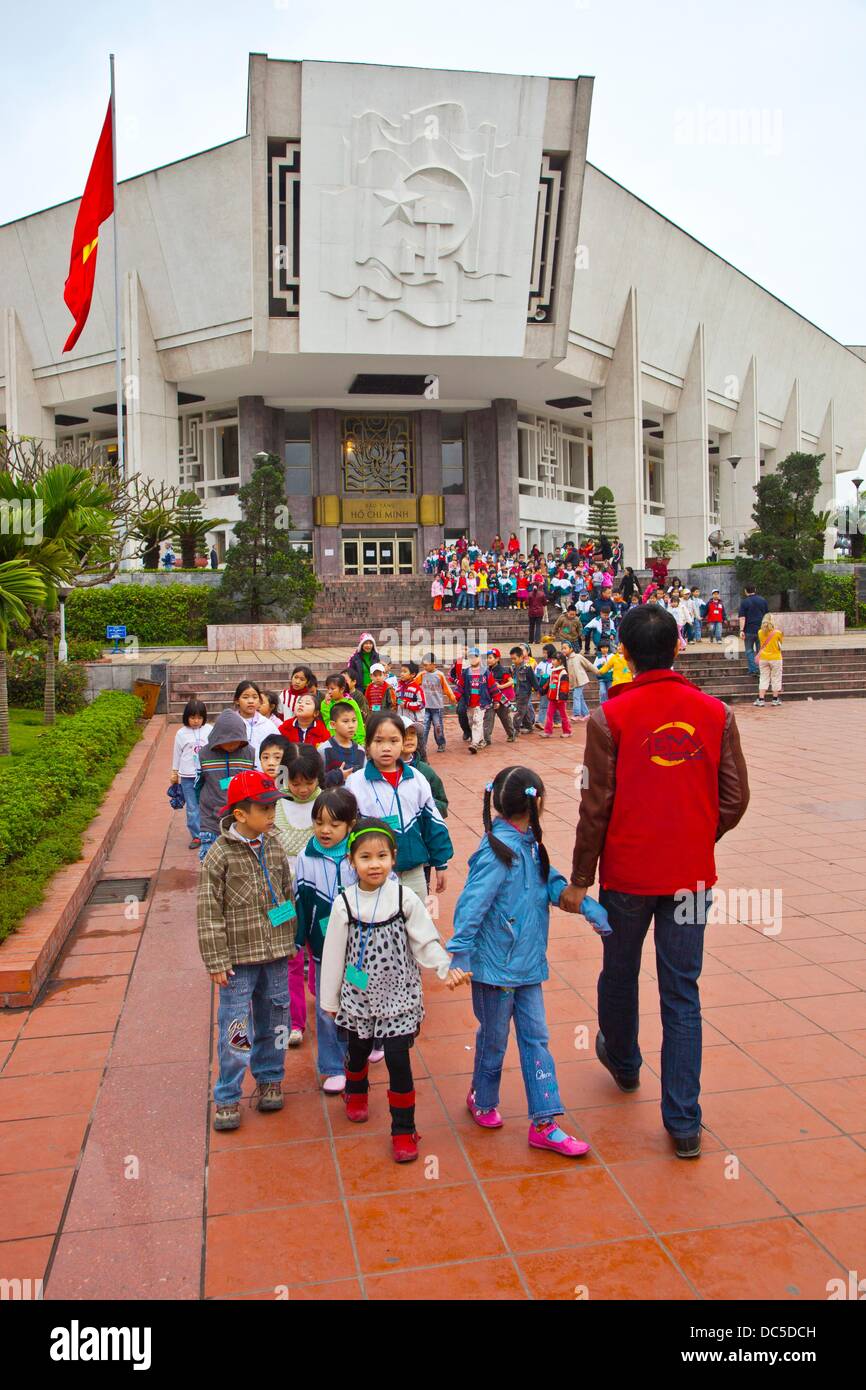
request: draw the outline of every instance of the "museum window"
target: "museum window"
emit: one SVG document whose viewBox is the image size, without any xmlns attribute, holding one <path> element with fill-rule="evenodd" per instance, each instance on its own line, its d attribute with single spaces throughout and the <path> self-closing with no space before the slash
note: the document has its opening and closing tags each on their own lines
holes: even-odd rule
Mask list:
<svg viewBox="0 0 866 1390">
<path fill-rule="evenodd" d="M 465 418 L 463 414 L 443 414 L 441 418 L 442 444 L 442 473 L 443 483 L 442 490 L 444 494 L 464 494 L 466 490 L 465 473 Z"/>
<path fill-rule="evenodd" d="M 518 487 L 521 495 L 574 504 L 588 505 L 593 488 L 591 427 L 562 423 L 549 417 L 526 412 L 518 415 Z"/>
<path fill-rule="evenodd" d="M 719 461 L 709 461 L 709 520 L 712 527 L 719 527 L 721 518 L 720 496 L 721 476 Z"/>
<path fill-rule="evenodd" d="M 284 446 L 285 484 L 287 496 L 312 496 L 312 468 L 309 414 L 287 414 L 285 421 L 285 442 Z"/>
<path fill-rule="evenodd" d="M 644 442 L 644 452 L 643 511 L 645 515 L 656 516 L 664 516 L 663 478 L 664 466 L 663 444 L 651 444 Z"/>
</svg>

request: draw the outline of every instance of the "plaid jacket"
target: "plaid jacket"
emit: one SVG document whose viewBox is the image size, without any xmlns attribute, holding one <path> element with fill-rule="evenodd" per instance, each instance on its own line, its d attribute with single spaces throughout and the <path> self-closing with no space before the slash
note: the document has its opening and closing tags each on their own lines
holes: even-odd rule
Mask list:
<svg viewBox="0 0 866 1390">
<path fill-rule="evenodd" d="M 197 927 L 199 950 L 209 974 L 219 973 L 236 964 L 266 962 L 296 955 L 295 918 L 274 926 L 268 916 L 268 910 L 274 905 L 257 852 L 227 834 L 231 818 L 221 821 L 221 832 L 201 865 L 197 901 Z M 264 861 L 278 902 L 294 901 L 290 864 L 278 834 L 272 830 L 264 835 Z"/>
</svg>

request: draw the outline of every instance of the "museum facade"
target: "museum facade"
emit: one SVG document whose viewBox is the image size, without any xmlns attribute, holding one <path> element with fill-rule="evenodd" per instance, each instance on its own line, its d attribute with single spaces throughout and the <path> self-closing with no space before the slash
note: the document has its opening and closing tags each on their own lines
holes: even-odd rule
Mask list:
<svg viewBox="0 0 866 1390">
<path fill-rule="evenodd" d="M 198 492 L 222 554 L 239 513 L 237 493 L 262 450 L 283 459 L 295 542 L 312 550 L 321 575 L 416 572 L 430 546 L 467 531 L 485 545 L 497 533 L 544 549 L 585 530 L 590 496 L 602 483 L 612 490 L 628 563 L 642 564 L 654 536 L 677 534 L 680 564 L 704 559 L 711 530 L 741 535 L 750 528 L 753 484 L 793 449 L 824 454 L 819 505 L 830 505 L 837 472 L 856 467 L 866 443 L 866 363 L 585 160 L 593 81 L 269 59 L 250 55 L 246 133 L 237 140 L 120 183 L 118 195 L 128 470 Z M 10 433 L 117 453 L 111 222 L 104 224 L 90 320 L 71 354 L 60 355 L 71 322 L 62 297 L 77 201 L 0 226 L 0 421 Z"/>
</svg>

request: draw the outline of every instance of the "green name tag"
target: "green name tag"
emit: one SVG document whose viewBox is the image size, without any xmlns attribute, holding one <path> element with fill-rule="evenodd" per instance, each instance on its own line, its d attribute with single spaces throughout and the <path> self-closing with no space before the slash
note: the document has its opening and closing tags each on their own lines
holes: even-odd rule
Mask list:
<svg viewBox="0 0 866 1390">
<path fill-rule="evenodd" d="M 381 818 L 390 828 L 396 832 L 400 833 L 402 829 L 399 816 L 395 815 L 389 815 L 381 817 Z"/>
<path fill-rule="evenodd" d="M 345 976 L 346 981 L 360 990 L 364 991 L 368 988 L 369 978 L 368 972 L 361 970 L 353 962 L 346 965 Z"/>
<path fill-rule="evenodd" d="M 231 777 L 225 777 L 220 780 L 220 786 L 221 790 L 227 790 L 229 786 L 231 781 Z"/>
<path fill-rule="evenodd" d="M 318 919 L 318 925 L 321 932 L 324 935 L 327 929 L 329 921 L 329 916 Z"/>
<path fill-rule="evenodd" d="M 277 926 L 296 917 L 296 910 L 294 905 L 290 900 L 273 907 L 268 910 L 268 916 L 273 926 Z"/>
<path fill-rule="evenodd" d="M 374 704 L 372 707 L 373 712 L 380 712 L 381 710 L 381 705 L 379 704 Z"/>
</svg>

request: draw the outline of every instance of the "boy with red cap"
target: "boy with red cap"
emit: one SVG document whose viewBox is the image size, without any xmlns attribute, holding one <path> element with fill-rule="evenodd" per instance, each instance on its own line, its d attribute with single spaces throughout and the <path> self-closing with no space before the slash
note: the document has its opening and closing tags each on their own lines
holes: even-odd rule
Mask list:
<svg viewBox="0 0 866 1390">
<path fill-rule="evenodd" d="M 286 795 L 267 774 L 249 769 L 231 778 L 225 804 L 220 811 L 220 833 L 201 866 L 197 905 L 197 931 L 200 954 L 212 979 L 220 988 L 218 1019 L 219 1076 L 214 1089 L 214 1129 L 231 1131 L 241 1125 L 240 1102 L 244 1075 L 249 1064 L 257 1084 L 255 1098 L 262 1112 L 283 1109 L 282 1083 L 289 1026 L 288 960 L 296 955 L 295 934 L 296 917 L 290 861 L 274 828 L 275 803 Z"/>
</svg>

